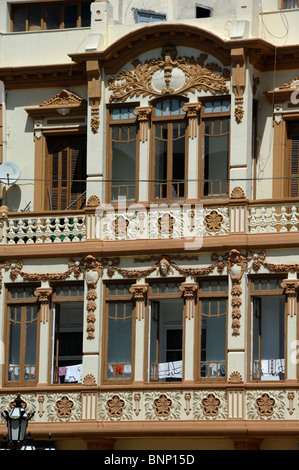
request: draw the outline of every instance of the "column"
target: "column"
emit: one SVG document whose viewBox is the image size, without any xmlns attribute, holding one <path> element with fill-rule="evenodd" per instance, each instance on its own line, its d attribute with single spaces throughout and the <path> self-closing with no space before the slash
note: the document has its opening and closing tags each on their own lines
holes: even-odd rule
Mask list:
<svg viewBox="0 0 299 470">
<path fill-rule="evenodd" d="M 38 297 L 39 308 L 40 324 L 40 338 L 39 345 L 40 343 L 39 358 L 39 376 L 38 374 L 39 383 L 48 383 L 49 377 L 49 360 L 48 353 L 49 349 L 44 345 L 49 345 L 50 337 L 51 326 L 49 320 L 49 305 L 51 301 L 53 289 L 49 286 L 48 282 L 43 282 L 41 287 L 40 287 L 35 290 L 34 295 Z"/>
<path fill-rule="evenodd" d="M 298 349 L 297 336 L 297 296 L 299 285 L 299 281 L 296 276 L 296 273 L 289 273 L 288 278 L 281 283 L 281 287 L 284 289 L 284 293 L 286 296 L 286 330 L 285 334 L 286 348 L 286 380 L 295 380 L 297 375 L 297 365 L 298 361 L 296 351 Z"/>
<path fill-rule="evenodd" d="M 183 294 L 184 302 L 184 325 L 185 343 L 185 347 L 183 360 L 184 368 L 183 366 L 184 374 L 183 381 L 194 381 L 194 362 L 195 346 L 194 348 L 195 340 L 195 300 L 197 295 L 198 289 L 198 284 L 194 282 L 193 277 L 189 277 L 185 282 L 180 285 L 180 290 Z"/>
<path fill-rule="evenodd" d="M 149 121 L 151 114 L 152 108 L 148 106 L 143 106 L 135 108 L 134 113 L 137 117 L 139 125 L 140 133 L 139 158 L 139 180 L 138 195 L 139 193 L 138 201 L 146 204 L 149 200 L 149 182 L 148 184 L 149 176 Z"/>
<path fill-rule="evenodd" d="M 100 382 L 101 366 L 100 360 L 102 315 L 102 284 L 101 279 L 103 272 L 103 265 L 92 256 L 88 255 L 84 259 L 82 264 L 85 282 L 84 289 L 85 294 L 84 309 L 83 338 L 83 367 L 82 374 L 83 384 L 85 378 L 88 377 L 88 380 L 95 384 Z"/>
<path fill-rule="evenodd" d="M 136 284 L 134 284 L 130 287 L 130 291 L 133 295 L 135 302 L 135 357 L 134 361 L 135 365 L 135 369 L 134 382 L 143 382 L 144 378 L 144 363 L 146 355 L 145 346 L 145 307 L 148 289 L 148 284 L 144 283 L 144 279 L 140 279 Z"/>
<path fill-rule="evenodd" d="M 187 177 L 188 181 L 187 198 L 187 202 L 191 202 L 193 200 L 198 201 L 198 189 L 197 174 L 194 173 L 194 169 L 198 167 L 198 141 L 197 137 L 198 129 L 198 120 L 200 111 L 202 106 L 200 102 L 196 102 L 194 103 L 186 103 L 183 108 L 186 113 L 189 123 L 189 132 L 188 155 L 188 173 Z"/>
</svg>

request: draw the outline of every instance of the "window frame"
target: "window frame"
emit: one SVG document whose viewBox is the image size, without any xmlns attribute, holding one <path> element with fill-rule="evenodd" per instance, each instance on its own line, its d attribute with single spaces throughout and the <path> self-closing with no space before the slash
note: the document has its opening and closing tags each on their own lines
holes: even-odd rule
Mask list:
<svg viewBox="0 0 299 470">
<path fill-rule="evenodd" d="M 5 365 L 3 368 L 3 384 L 6 386 L 14 386 L 31 387 L 38 383 L 39 371 L 39 360 L 40 338 L 40 311 L 37 297 L 33 296 L 32 297 L 12 298 L 10 294 L 10 289 L 12 288 L 16 289 L 21 288 L 25 291 L 25 289 L 32 289 L 34 296 L 34 292 L 41 284 L 8 284 L 6 287 L 6 302 L 5 321 L 4 336 L 6 341 L 5 350 Z M 23 371 L 19 376 L 20 377 L 18 381 L 8 380 L 9 357 L 10 345 L 10 306 L 21 306 L 20 345 L 19 343 L 20 351 L 19 366 L 20 372 Z M 37 306 L 36 319 L 36 354 L 35 375 L 35 379 L 26 381 L 24 378 L 25 356 L 25 352 L 26 320 L 25 316 L 26 312 L 25 310 L 27 306 Z"/>
<path fill-rule="evenodd" d="M 268 380 L 263 380 L 260 373 L 260 377 L 254 376 L 252 370 L 253 370 L 254 342 L 254 338 L 253 318 L 254 298 L 260 299 L 261 297 L 282 296 L 284 300 L 284 309 L 283 313 L 284 317 L 284 353 L 285 367 L 284 371 L 285 375 L 284 379 L 280 380 L 275 380 L 274 383 L 281 383 L 286 380 L 287 358 L 287 344 L 286 337 L 287 327 L 286 304 L 287 301 L 282 287 L 275 289 L 254 289 L 254 282 L 258 281 L 259 282 L 263 280 L 267 281 L 272 280 L 277 282 L 282 282 L 285 276 L 273 275 L 264 275 L 260 275 L 250 276 L 248 279 L 248 311 L 251 313 L 248 316 L 248 333 L 247 344 L 249 345 L 248 350 L 248 380 L 252 383 L 266 383 Z M 259 371 L 261 371 L 261 338 L 259 333 L 258 344 L 259 342 Z"/>
<path fill-rule="evenodd" d="M 121 109 L 135 110 L 140 104 L 135 102 L 131 103 L 112 105 L 108 105 L 107 108 L 108 135 L 107 142 L 106 163 L 107 173 L 106 196 L 106 201 L 113 205 L 118 203 L 118 200 L 112 200 L 112 189 L 113 185 L 112 176 L 112 158 L 113 136 L 113 128 L 121 125 L 128 126 L 134 126 L 136 129 L 136 156 L 135 179 L 135 199 L 126 199 L 126 203 L 134 203 L 138 201 L 139 197 L 139 171 L 140 149 L 140 127 L 137 122 L 137 118 L 134 114 L 134 118 L 120 119 L 113 119 L 113 110 L 119 109 L 121 113 Z M 131 186 L 129 185 L 118 185 L 121 186 Z"/>
<path fill-rule="evenodd" d="M 197 304 L 196 308 L 198 312 L 195 323 L 195 331 L 198 339 L 196 340 L 195 349 L 196 358 L 194 362 L 195 370 L 195 380 L 198 382 L 222 382 L 227 380 L 228 337 L 229 320 L 228 287 L 228 278 L 225 276 L 218 277 L 218 276 L 212 277 L 195 279 L 199 287 L 198 289 Z M 207 363 L 218 363 L 219 361 L 201 361 L 202 345 L 202 300 L 207 300 L 211 301 L 216 299 L 219 300 L 226 300 L 226 315 L 225 338 L 225 375 L 223 376 L 213 376 L 201 376 L 201 365 Z M 205 281 L 211 285 L 212 282 L 218 282 L 218 290 L 217 292 L 210 289 L 208 292 L 203 291 L 202 285 Z M 219 291 L 220 282 L 226 282 L 226 291 Z"/>
<path fill-rule="evenodd" d="M 189 151 L 189 121 L 187 117 L 187 113 L 157 116 L 156 111 L 158 104 L 169 100 L 173 101 L 178 100 L 182 103 L 187 104 L 189 99 L 181 96 L 174 96 L 172 97 L 167 97 L 153 101 L 151 104 L 152 108 L 151 119 L 150 146 L 150 151 L 149 162 L 150 166 L 149 171 L 150 178 L 149 191 L 150 202 L 154 203 L 177 202 L 181 202 L 187 199 L 188 191 L 188 173 Z M 174 137 L 167 137 L 167 175 L 166 186 L 167 196 L 164 198 L 155 198 L 155 187 L 157 183 L 155 179 L 155 160 L 156 154 L 155 150 L 156 138 L 156 126 L 160 124 L 167 123 L 168 131 L 168 135 L 173 129 L 173 124 L 179 122 L 184 122 L 185 126 L 185 132 L 184 136 L 185 142 L 185 160 L 184 165 L 185 175 L 182 181 L 184 185 L 184 196 L 172 197 L 172 186 L 174 181 L 172 177 L 173 161 L 173 156 L 171 152 L 173 148 Z M 180 180 L 178 180 L 178 184 L 180 184 Z"/>
<path fill-rule="evenodd" d="M 166 13 L 160 13 L 152 11 L 147 10 L 135 9 L 134 12 L 135 23 L 139 24 L 142 23 L 157 22 L 162 21 L 166 21 L 167 17 Z M 143 17 L 148 19 L 148 21 L 138 21 L 139 17 Z"/>
<path fill-rule="evenodd" d="M 56 6 L 60 8 L 59 29 L 68 29 L 85 27 L 89 27 L 91 26 L 81 26 L 82 22 L 82 5 L 86 3 L 86 4 L 91 3 L 91 0 L 65 0 L 61 3 L 55 0 L 49 1 L 43 1 L 41 0 L 37 3 L 33 2 L 19 3 L 10 3 L 10 32 L 18 32 L 41 31 L 50 31 L 54 28 L 47 29 L 46 16 L 46 8 L 49 6 Z M 76 26 L 69 28 L 65 28 L 64 24 L 65 12 L 65 6 L 76 5 L 77 7 L 77 17 Z M 41 7 L 41 19 L 40 26 L 33 29 L 29 29 L 29 9 L 31 5 L 37 5 Z M 14 31 L 14 21 L 15 7 L 21 7 L 22 5 L 25 9 L 25 26 L 24 30 Z"/>
<path fill-rule="evenodd" d="M 151 279 L 148 279 L 149 288 L 148 293 L 148 306 L 147 337 L 151 338 L 151 311 L 150 306 L 152 302 L 157 302 L 165 300 L 170 300 L 176 299 L 181 300 L 182 306 L 182 319 L 181 323 L 182 329 L 182 377 L 179 383 L 183 384 L 184 373 L 185 351 L 185 336 L 184 317 L 185 313 L 184 308 L 184 303 L 182 293 L 179 289 L 179 286 L 186 280 L 181 278 L 169 278 L 167 279 L 159 279 L 155 281 Z M 172 383 L 177 383 L 177 380 L 166 380 L 165 382 L 157 377 L 157 379 L 151 379 L 151 342 L 149 342 L 147 346 L 147 360 L 144 366 L 145 368 L 145 375 L 147 383 L 155 384 Z M 165 285 L 167 290 L 167 285 L 174 284 L 178 286 L 177 292 L 153 292 L 153 284 L 161 285 Z M 159 351 L 157 357 L 157 365 L 159 365 Z M 169 325 L 169 330 L 176 328 L 171 328 L 175 325 Z M 165 352 L 166 350 L 166 342 L 165 344 Z M 159 345 L 157 348 L 159 349 Z M 166 334 L 166 328 L 165 331 Z"/>
<path fill-rule="evenodd" d="M 52 202 L 53 198 L 53 153 L 49 153 L 49 139 L 62 139 L 69 140 L 69 144 L 72 139 L 79 140 L 81 152 L 83 148 L 83 141 L 85 145 L 85 162 L 83 162 L 83 169 L 85 165 L 85 181 L 87 178 L 87 134 L 83 131 L 79 133 L 75 133 L 70 130 L 60 133 L 44 131 L 45 141 L 45 173 L 46 185 L 49 178 L 49 189 Z M 72 185 L 74 184 L 72 180 L 72 165 L 71 167 L 72 159 L 72 146 L 68 145 L 67 149 L 57 152 L 59 154 L 65 151 L 67 152 L 67 169 L 66 167 L 67 175 L 66 198 L 66 208 L 58 207 L 54 209 L 50 207 L 49 196 L 47 202 L 46 207 L 57 212 L 66 210 L 67 209 L 73 211 L 82 209 L 82 205 L 84 202 L 84 195 L 82 198 L 82 194 L 86 193 L 86 181 L 85 184 L 85 191 L 81 192 L 81 198 L 78 192 L 73 202 L 71 201 L 72 197 Z M 58 178 L 57 182 L 58 186 L 57 192 L 57 205 L 61 205 L 62 193 L 62 187 L 59 188 L 59 184 L 62 180 L 62 171 L 58 170 Z M 82 181 L 79 185 L 81 184 L 83 190 L 84 184 Z M 77 202 L 77 207 L 75 202 L 79 196 L 80 198 Z M 59 161 L 61 161 L 60 157 Z"/>
<path fill-rule="evenodd" d="M 213 97 L 202 100 L 202 107 L 200 116 L 199 133 L 199 163 L 198 168 L 199 190 L 199 198 L 204 200 L 213 199 L 225 199 L 229 197 L 229 182 L 230 160 L 231 129 L 231 100 L 230 96 L 219 96 L 215 98 Z M 228 149 L 227 174 L 226 189 L 226 193 L 220 194 L 205 195 L 204 190 L 205 184 L 210 181 L 218 182 L 221 180 L 205 180 L 205 173 L 206 170 L 205 165 L 205 121 L 215 120 L 228 119 Z M 213 112 L 205 112 L 205 107 L 207 103 L 212 103 L 213 107 L 216 102 L 220 102 L 222 108 L 222 103 L 227 102 L 229 103 L 229 111 Z"/>
<path fill-rule="evenodd" d="M 83 344 L 84 318 L 85 314 L 84 309 L 84 283 L 79 281 L 80 282 L 58 282 L 51 285 L 53 289 L 51 304 L 51 314 L 52 336 L 52 340 L 51 349 L 52 353 L 50 359 L 50 365 L 49 370 L 50 374 L 49 381 L 50 383 L 55 385 L 60 384 L 58 381 L 58 370 L 59 369 L 55 370 L 55 358 L 58 359 L 57 357 L 56 350 L 57 344 L 55 340 L 57 339 L 56 334 L 56 329 L 57 321 L 56 312 L 54 313 L 54 304 L 58 304 L 78 302 L 82 303 L 82 363 L 83 361 Z M 68 295 L 57 296 L 55 289 L 61 287 L 68 287 L 69 289 L 76 286 L 78 294 L 80 287 L 81 287 L 83 293 L 75 296 Z M 69 381 L 61 384 L 64 385 L 73 385 Z"/>
<path fill-rule="evenodd" d="M 294 6 L 290 8 L 286 6 L 285 5 L 286 1 L 285 3 L 285 0 L 281 0 L 281 9 L 284 10 L 289 10 L 298 9 L 299 7 L 299 0 L 295 0 L 297 1 L 297 6 Z"/>
<path fill-rule="evenodd" d="M 102 352 L 102 384 L 129 384 L 133 382 L 135 377 L 135 347 L 136 325 L 136 312 L 133 294 L 128 291 L 133 283 L 134 282 L 125 280 L 117 280 L 113 281 L 108 281 L 103 283 L 104 304 L 103 313 Z M 109 305 L 114 303 L 117 304 L 126 304 L 131 303 L 132 307 L 131 354 L 131 378 L 115 378 L 117 374 L 117 367 L 113 368 L 114 378 L 109 378 L 107 376 L 108 359 L 109 331 Z M 109 285 L 125 285 L 128 292 L 128 294 L 122 295 L 109 295 Z M 114 364 L 117 365 L 124 366 L 125 363 Z"/>
</svg>

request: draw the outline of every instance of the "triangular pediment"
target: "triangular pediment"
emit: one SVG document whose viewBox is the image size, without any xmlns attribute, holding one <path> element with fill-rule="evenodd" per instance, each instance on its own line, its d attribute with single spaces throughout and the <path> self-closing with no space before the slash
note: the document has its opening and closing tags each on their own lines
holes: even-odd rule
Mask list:
<svg viewBox="0 0 299 470">
<path fill-rule="evenodd" d="M 66 114 L 86 114 L 87 106 L 87 102 L 79 96 L 69 91 L 70 90 L 63 89 L 61 91 L 42 103 L 35 107 L 27 108 L 26 110 L 29 115 L 33 118 L 40 118 L 43 116 L 49 116 L 55 114 L 59 114 L 64 115 L 63 111 L 67 110 Z"/>
</svg>

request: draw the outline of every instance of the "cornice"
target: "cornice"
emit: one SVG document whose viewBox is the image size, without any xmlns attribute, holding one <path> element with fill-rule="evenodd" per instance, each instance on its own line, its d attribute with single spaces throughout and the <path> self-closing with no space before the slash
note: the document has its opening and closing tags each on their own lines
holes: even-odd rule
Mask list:
<svg viewBox="0 0 299 470">
<path fill-rule="evenodd" d="M 14 67 L 0 67 L 0 80 L 3 81 L 7 90 L 18 89 L 41 88 L 58 87 L 62 88 L 74 86 L 85 85 L 86 83 L 86 72 L 85 65 L 80 63 L 70 63 L 68 64 L 61 64 Z"/>
</svg>

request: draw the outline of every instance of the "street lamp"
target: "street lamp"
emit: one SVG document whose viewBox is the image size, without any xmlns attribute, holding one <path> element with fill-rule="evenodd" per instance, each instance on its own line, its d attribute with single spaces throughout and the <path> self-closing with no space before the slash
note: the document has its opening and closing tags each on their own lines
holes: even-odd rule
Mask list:
<svg viewBox="0 0 299 470">
<path fill-rule="evenodd" d="M 8 441 L 12 443 L 13 447 L 15 448 L 24 441 L 27 427 L 28 426 L 28 422 L 33 416 L 35 412 L 27 413 L 24 407 L 25 403 L 21 398 L 19 394 L 15 399 L 12 404 L 12 408 L 9 412 L 5 410 L 2 415 L 5 419 L 7 423 L 8 433 Z"/>
<path fill-rule="evenodd" d="M 25 409 L 25 403 L 18 393 L 18 395 L 12 403 L 12 407 L 10 411 L 5 411 L 1 413 L 7 424 L 8 434 L 8 441 L 5 435 L 2 441 L 0 450 L 8 450 L 11 448 L 14 450 L 34 450 L 36 449 L 30 433 L 27 434 L 29 435 L 25 438 L 27 428 L 29 420 L 32 418 L 35 412 L 27 413 Z M 50 434 L 45 450 L 55 450 L 54 443 Z"/>
</svg>

